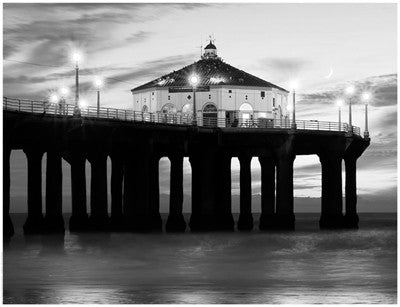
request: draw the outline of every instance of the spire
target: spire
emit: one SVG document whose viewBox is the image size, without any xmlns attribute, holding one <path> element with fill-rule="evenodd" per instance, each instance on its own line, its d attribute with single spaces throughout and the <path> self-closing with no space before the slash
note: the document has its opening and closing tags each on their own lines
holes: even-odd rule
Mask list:
<svg viewBox="0 0 400 307">
<path fill-rule="evenodd" d="M 212 39 L 210 35 L 209 41 L 210 41 L 208 45 L 204 48 L 204 55 L 203 53 L 202 59 L 216 59 L 218 58 L 217 53 L 217 49 L 215 45 L 214 44 L 215 40 Z"/>
</svg>

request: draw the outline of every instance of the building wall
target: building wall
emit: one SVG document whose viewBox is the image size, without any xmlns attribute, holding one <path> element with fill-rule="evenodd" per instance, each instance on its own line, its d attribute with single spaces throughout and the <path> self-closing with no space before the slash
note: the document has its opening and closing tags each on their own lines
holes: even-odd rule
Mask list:
<svg viewBox="0 0 400 307">
<path fill-rule="evenodd" d="M 199 117 L 203 109 L 208 103 L 212 103 L 217 107 L 219 116 L 223 115 L 225 111 L 238 111 L 238 114 L 249 112 L 239 112 L 241 107 L 244 103 L 248 103 L 253 108 L 253 118 L 265 117 L 271 119 L 279 119 L 281 115 L 284 117 L 288 114 L 287 109 L 288 93 L 279 89 L 271 88 L 243 87 L 223 86 L 211 86 L 210 92 L 196 92 L 196 106 Z M 149 112 L 160 112 L 167 104 L 174 106 L 174 111 L 180 113 L 185 105 L 193 103 L 193 92 L 169 93 L 168 88 L 154 88 L 147 90 L 133 93 L 133 107 L 134 111 L 142 111 L 145 104 L 148 108 Z M 273 99 L 275 99 L 275 109 L 273 106 Z M 264 92 L 264 97 L 262 97 L 261 92 Z"/>
</svg>

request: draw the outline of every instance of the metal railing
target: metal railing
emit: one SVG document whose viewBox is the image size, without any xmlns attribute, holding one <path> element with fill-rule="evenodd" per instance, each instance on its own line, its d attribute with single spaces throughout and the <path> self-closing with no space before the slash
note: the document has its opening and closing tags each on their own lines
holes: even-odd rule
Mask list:
<svg viewBox="0 0 400 307">
<path fill-rule="evenodd" d="M 192 125 L 193 121 L 192 115 L 187 114 L 155 113 L 134 111 L 125 109 L 108 108 L 102 107 L 98 110 L 96 106 L 89 106 L 80 108 L 81 117 L 109 119 L 125 121 L 160 123 L 176 125 Z M 204 127 L 239 128 L 244 128 L 257 129 L 261 128 L 268 129 L 292 129 L 292 121 L 287 119 L 268 119 L 264 118 L 252 119 L 234 118 L 236 119 L 219 118 L 212 114 L 208 114 L 204 116 L 197 117 L 197 125 Z M 75 105 L 62 103 L 52 103 L 45 101 L 28 100 L 3 97 L 3 110 L 8 110 L 22 112 L 46 114 L 64 116 L 74 116 Z M 339 131 L 360 135 L 360 128 L 355 126 L 349 127 L 348 123 L 343 123 L 312 120 L 296 120 L 296 129 L 302 130 Z"/>
</svg>

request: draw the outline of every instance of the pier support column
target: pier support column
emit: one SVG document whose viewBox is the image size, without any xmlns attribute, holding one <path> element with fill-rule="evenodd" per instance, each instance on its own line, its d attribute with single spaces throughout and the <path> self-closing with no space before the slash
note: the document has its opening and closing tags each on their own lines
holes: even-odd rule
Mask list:
<svg viewBox="0 0 400 307">
<path fill-rule="evenodd" d="M 349 156 L 345 158 L 345 167 L 346 179 L 345 183 L 346 211 L 344 220 L 345 224 L 345 227 L 349 228 L 353 228 L 357 229 L 358 227 L 359 218 L 357 212 L 357 198 L 356 175 L 356 165 L 357 157 L 353 156 Z"/>
<path fill-rule="evenodd" d="M 169 156 L 170 161 L 171 165 L 170 178 L 170 201 L 169 214 L 168 219 L 166 225 L 166 232 L 184 232 L 186 228 L 186 225 L 182 211 L 183 209 L 183 156 L 177 154 Z"/>
<path fill-rule="evenodd" d="M 234 231 L 234 220 L 232 215 L 231 202 L 231 156 L 224 154 L 220 154 L 219 163 L 218 192 L 219 200 L 218 198 L 217 217 L 217 229 L 225 231 Z"/>
<path fill-rule="evenodd" d="M 10 162 L 11 148 L 10 148 L 4 144 L 3 149 L 3 233 L 5 238 L 11 237 L 14 233 L 14 229 L 12 221 L 9 213 L 10 205 Z"/>
<path fill-rule="evenodd" d="M 150 172 L 149 153 L 146 147 L 147 144 L 145 140 L 143 144 L 138 144 L 134 150 L 129 152 L 125 162 L 124 175 L 124 217 L 127 230 L 137 232 L 151 231 L 150 203 L 149 192 Z"/>
<path fill-rule="evenodd" d="M 320 228 L 332 229 L 343 228 L 342 184 L 342 168 L 341 170 L 342 159 L 342 155 L 332 152 L 331 152 L 320 155 L 321 166 L 322 170 L 322 186 L 321 209 Z"/>
<path fill-rule="evenodd" d="M 198 149 L 196 153 L 192 154 L 189 159 L 192 167 L 192 213 L 190 219 L 189 226 L 192 231 L 208 231 L 217 229 L 217 220 L 216 211 L 218 199 L 217 194 L 217 187 L 218 167 L 216 159 L 216 149 L 211 147 L 209 148 L 204 148 Z"/>
<path fill-rule="evenodd" d="M 252 157 L 247 155 L 239 155 L 240 169 L 240 213 L 238 223 L 238 230 L 252 230 L 253 226 L 253 219 L 251 209 L 252 194 L 251 193 L 251 161 Z"/>
<path fill-rule="evenodd" d="M 62 158 L 60 152 L 51 150 L 47 152 L 46 165 L 46 204 L 45 227 L 46 232 L 65 232 L 64 221 L 62 213 Z"/>
<path fill-rule="evenodd" d="M 149 161 L 150 165 L 149 166 L 150 173 L 149 184 L 149 204 L 150 222 L 150 226 L 151 230 L 156 231 L 162 231 L 162 219 L 160 213 L 160 205 L 159 182 L 159 163 L 160 157 L 154 153 L 150 156 Z"/>
<path fill-rule="evenodd" d="M 75 232 L 88 230 L 87 200 L 86 193 L 86 179 L 85 168 L 86 158 L 84 154 L 78 151 L 72 152 L 69 158 L 69 162 L 71 167 L 71 182 L 72 204 L 72 213 L 71 217 L 69 221 L 69 228 L 70 232 L 77 231 Z"/>
<path fill-rule="evenodd" d="M 107 192 L 107 154 L 102 152 L 98 152 L 96 153 L 92 153 L 89 158 L 89 161 L 91 165 L 91 175 L 90 198 L 90 206 L 91 212 L 89 220 L 90 229 L 95 230 L 103 231 L 108 229 L 109 223 L 108 209 Z"/>
<path fill-rule="evenodd" d="M 279 229 L 286 229 L 290 230 L 294 229 L 295 225 L 294 207 L 293 190 L 293 164 L 295 156 L 291 154 L 283 154 L 277 157 L 277 177 L 276 200 L 276 208 L 275 223 L 275 227 Z"/>
<path fill-rule="evenodd" d="M 41 166 L 43 151 L 39 149 L 29 148 L 23 150 L 27 156 L 28 168 L 28 209 L 28 216 L 26 221 L 23 227 L 25 234 L 37 233 L 41 233 L 43 230 L 42 198 L 42 181 Z"/>
<path fill-rule="evenodd" d="M 110 155 L 111 161 L 111 208 L 110 229 L 117 231 L 123 229 L 122 197 L 123 185 L 123 157 L 119 154 L 115 153 Z"/>
<path fill-rule="evenodd" d="M 264 156 L 259 158 L 261 169 L 261 214 L 259 224 L 259 229 L 262 230 L 273 229 L 275 221 L 275 162 L 272 156 Z"/>
</svg>

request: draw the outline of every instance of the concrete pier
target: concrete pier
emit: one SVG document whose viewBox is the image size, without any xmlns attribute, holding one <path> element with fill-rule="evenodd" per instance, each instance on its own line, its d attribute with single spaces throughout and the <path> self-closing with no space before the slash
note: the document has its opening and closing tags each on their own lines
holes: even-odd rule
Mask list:
<svg viewBox="0 0 400 307">
<path fill-rule="evenodd" d="M 322 185 L 321 208 L 320 228 L 329 228 L 327 229 L 343 228 L 342 197 L 342 156 L 340 153 L 331 152 L 320 155 L 322 174 Z"/>
<path fill-rule="evenodd" d="M 216 211 L 217 221 L 217 230 L 224 231 L 234 231 L 234 222 L 231 205 L 232 201 L 231 190 L 231 158 L 228 154 L 220 153 L 218 162 L 219 166 L 217 179 L 219 184 L 217 194 L 218 192 L 218 199 Z"/>
<path fill-rule="evenodd" d="M 27 192 L 28 212 L 28 216 L 26 221 L 23 227 L 25 234 L 29 234 L 42 233 L 44 229 L 44 224 L 42 210 L 42 175 L 41 171 L 42 165 L 43 150 L 39 148 L 28 147 L 24 149 L 27 158 L 28 170 L 28 187 Z"/>
<path fill-rule="evenodd" d="M 90 208 L 89 227 L 91 230 L 102 231 L 107 230 L 109 226 L 108 206 L 107 193 L 107 153 L 100 151 L 89 153 L 88 157 L 91 167 L 90 201 Z"/>
<path fill-rule="evenodd" d="M 275 164 L 274 157 L 271 155 L 267 156 L 263 156 L 259 157 L 259 160 L 261 168 L 261 214 L 259 224 L 259 229 L 262 230 L 275 229 Z"/>
<path fill-rule="evenodd" d="M 251 208 L 252 197 L 251 186 L 251 162 L 252 156 L 243 154 L 239 155 L 240 169 L 240 213 L 237 227 L 240 230 L 244 230 L 248 231 L 253 229 L 253 220 Z"/>
<path fill-rule="evenodd" d="M 183 208 L 183 156 L 178 154 L 174 154 L 169 156 L 170 163 L 171 167 L 170 174 L 170 197 L 169 212 L 168 219 L 166 225 L 166 232 L 184 232 L 186 228 L 186 222 L 185 222 L 182 210 Z"/>
<path fill-rule="evenodd" d="M 277 166 L 277 178 L 276 201 L 275 228 L 280 229 L 287 229 L 289 230 L 294 229 L 295 222 L 293 198 L 293 168 L 294 156 L 289 154 L 284 154 L 278 157 Z"/>
<path fill-rule="evenodd" d="M 78 149 L 73 149 L 67 159 L 70 165 L 71 171 L 71 184 L 72 206 L 72 214 L 69 221 L 69 231 L 87 231 L 89 228 L 87 209 L 86 180 L 85 165 L 86 161 L 86 157 L 84 153 Z"/>
<path fill-rule="evenodd" d="M 59 150 L 56 149 L 47 151 L 46 161 L 46 197 L 45 199 L 46 203 L 45 226 L 46 232 L 64 232 L 64 221 L 62 211 L 62 158 L 61 154 Z"/>
<path fill-rule="evenodd" d="M 11 148 L 3 145 L 3 234 L 6 239 L 14 235 L 14 229 L 12 221 L 9 214 L 10 208 L 10 162 Z"/>
<path fill-rule="evenodd" d="M 111 161 L 111 209 L 110 226 L 110 230 L 116 231 L 123 230 L 123 211 L 122 207 L 123 189 L 123 159 L 122 154 L 115 152 L 110 155 Z"/>
<path fill-rule="evenodd" d="M 72 214 L 69 223 L 69 230 L 75 232 L 93 230 L 122 231 L 160 231 L 162 223 L 160 212 L 159 179 L 159 159 L 166 156 L 171 160 L 169 217 L 166 223 L 166 231 L 184 232 L 187 226 L 183 216 L 183 159 L 188 156 L 192 173 L 192 209 L 189 224 L 191 231 L 231 231 L 235 228 L 232 213 L 231 159 L 238 156 L 240 164 L 240 214 L 237 223 L 239 230 L 249 230 L 253 228 L 251 184 L 251 158 L 258 158 L 261 166 L 261 214 L 259 225 L 260 230 L 279 229 L 295 229 L 293 178 L 293 164 L 297 155 L 318 155 L 321 163 L 322 177 L 322 188 L 320 228 L 358 228 L 356 171 L 358 159 L 370 144 L 370 138 L 343 131 L 321 131 L 275 128 L 241 128 L 199 127 L 169 124 L 122 121 L 115 119 L 95 119 L 4 111 L 3 181 L 4 227 L 5 237 L 13 235 L 13 226 L 10 217 L 10 154 L 12 150 L 24 149 L 28 163 L 28 176 L 27 197 L 28 217 L 24 226 L 25 233 L 61 232 L 65 230 L 62 214 L 62 175 L 62 157 L 69 163 L 71 171 Z M 44 219 L 42 211 L 42 157 L 45 152 L 47 157 L 46 168 L 46 213 Z M 109 156 L 111 160 L 111 215 L 109 219 L 107 191 L 107 160 Z M 88 218 L 85 164 L 87 160 L 90 164 L 91 177 L 90 190 L 90 218 Z M 343 216 L 343 198 L 342 164 L 343 160 L 345 164 L 345 215 Z"/>
</svg>

